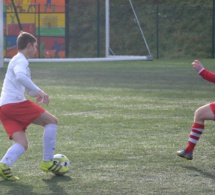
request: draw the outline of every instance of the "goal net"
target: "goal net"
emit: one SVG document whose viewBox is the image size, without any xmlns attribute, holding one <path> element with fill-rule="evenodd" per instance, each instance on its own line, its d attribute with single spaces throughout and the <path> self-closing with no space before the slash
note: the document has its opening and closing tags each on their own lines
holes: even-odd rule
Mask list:
<svg viewBox="0 0 215 195">
<path fill-rule="evenodd" d="M 115 0 L 106 0 L 106 6 L 105 4 L 106 12 L 106 57 L 119 58 L 124 59 L 122 58 L 140 59 L 151 60 L 152 56 L 143 31 L 142 24 L 145 22 L 141 16 L 141 9 L 136 10 L 143 4 L 143 2 L 134 4 L 131 0 L 126 0 L 123 4 L 118 2 Z"/>
</svg>

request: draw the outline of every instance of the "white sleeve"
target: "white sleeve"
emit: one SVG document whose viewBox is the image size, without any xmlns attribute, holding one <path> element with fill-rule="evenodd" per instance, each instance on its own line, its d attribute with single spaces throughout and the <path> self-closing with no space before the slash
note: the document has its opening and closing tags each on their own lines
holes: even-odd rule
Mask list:
<svg viewBox="0 0 215 195">
<path fill-rule="evenodd" d="M 40 90 L 40 88 L 35 85 L 31 79 L 22 72 L 18 72 L 17 74 L 16 72 L 16 78 L 18 82 L 26 88 L 33 93 L 33 92 L 38 93 Z"/>
<path fill-rule="evenodd" d="M 25 92 L 26 94 L 32 97 L 37 97 L 37 94 L 38 92 L 33 91 L 27 88 L 26 87 Z"/>
</svg>

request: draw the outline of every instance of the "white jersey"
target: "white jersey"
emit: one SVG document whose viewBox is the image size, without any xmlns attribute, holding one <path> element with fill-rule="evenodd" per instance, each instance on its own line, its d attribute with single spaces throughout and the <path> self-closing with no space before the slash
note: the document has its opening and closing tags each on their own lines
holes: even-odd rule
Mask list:
<svg viewBox="0 0 215 195">
<path fill-rule="evenodd" d="M 28 84 L 30 88 L 31 89 L 39 91 L 40 89 L 32 82 L 30 78 L 31 78 L 30 68 L 28 67 L 29 63 L 28 61 L 22 53 L 16 53 L 18 54 L 14 56 L 9 63 L 5 77 L 2 89 L 0 101 L 0 106 L 11 103 L 15 103 L 22 102 L 26 100 L 25 95 L 26 86 L 24 85 Z M 21 82 L 17 79 L 17 75 L 18 75 L 22 74 L 25 79 L 26 75 L 29 80 L 23 80 L 26 82 Z"/>
</svg>

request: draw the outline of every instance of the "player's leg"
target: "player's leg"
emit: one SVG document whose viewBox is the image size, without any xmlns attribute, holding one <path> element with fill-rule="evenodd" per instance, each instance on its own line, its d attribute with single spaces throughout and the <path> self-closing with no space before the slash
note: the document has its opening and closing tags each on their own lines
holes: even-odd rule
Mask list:
<svg viewBox="0 0 215 195">
<path fill-rule="evenodd" d="M 210 103 L 212 104 L 208 104 L 201 107 L 196 110 L 194 116 L 194 123 L 195 123 L 199 124 L 204 125 L 204 121 L 207 120 L 214 120 L 214 110 L 213 112 L 214 103 Z"/>
<path fill-rule="evenodd" d="M 58 122 L 58 119 L 53 115 L 47 111 L 45 111 L 45 112 L 41 114 L 38 118 L 34 119 L 32 123 L 38 125 L 45 127 L 47 124 L 56 124 L 57 126 Z"/>
<path fill-rule="evenodd" d="M 49 113 L 49 112 L 46 111 L 43 113 L 36 119 L 31 123 L 35 124 L 40 125 L 44 127 L 43 142 L 43 160 L 45 161 L 49 161 L 53 159 L 54 153 L 55 151 L 56 137 L 58 126 L 58 121 L 56 117 Z"/>
<path fill-rule="evenodd" d="M 14 133 L 11 137 L 11 139 L 13 139 L 15 143 L 9 148 L 3 158 L 1 159 L 0 164 L 0 176 L 5 179 L 8 180 L 18 180 L 19 178 L 13 175 L 10 169 L 10 168 L 18 159 L 27 149 L 28 147 L 28 140 L 25 131 L 21 130 Z"/>
<path fill-rule="evenodd" d="M 194 118 L 194 122 L 192 126 L 188 140 L 188 143 L 185 149 L 183 149 L 177 152 L 177 155 L 181 157 L 185 158 L 189 160 L 192 160 L 193 156 L 193 154 L 192 156 L 195 147 L 200 137 L 204 130 L 204 121 L 207 120 L 214 120 L 214 116 L 215 107 L 213 102 L 212 104 L 208 104 L 199 108 L 195 111 Z"/>
<path fill-rule="evenodd" d="M 58 126 L 58 121 L 56 117 L 49 113 L 49 112 L 46 111 L 43 113 L 36 119 L 31 123 L 35 124 L 40 125 L 44 127 L 43 142 L 43 161 L 40 169 L 46 172 L 50 172 L 59 173 L 59 174 L 64 173 L 68 171 L 68 168 L 60 165 L 55 165 L 53 162 L 54 152 L 55 154 L 56 137 Z"/>
</svg>

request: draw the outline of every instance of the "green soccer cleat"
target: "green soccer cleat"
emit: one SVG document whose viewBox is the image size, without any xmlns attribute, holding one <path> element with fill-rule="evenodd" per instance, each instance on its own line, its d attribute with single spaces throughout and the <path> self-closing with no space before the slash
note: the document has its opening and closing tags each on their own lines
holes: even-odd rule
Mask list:
<svg viewBox="0 0 215 195">
<path fill-rule="evenodd" d="M 0 164 L 0 175 L 3 179 L 13 181 L 19 180 L 19 178 L 15 176 L 14 177 L 11 171 L 11 170 L 8 165 L 1 163 Z"/>
<path fill-rule="evenodd" d="M 186 153 L 184 149 L 183 149 L 179 151 L 177 151 L 177 156 L 184 158 L 188 160 L 192 160 L 193 158 L 193 157 L 192 153 Z"/>
<path fill-rule="evenodd" d="M 59 164 L 57 164 L 53 161 L 43 161 L 41 165 L 40 169 L 45 172 L 51 172 L 57 175 L 63 175 L 68 172 L 69 168 L 61 165 Z"/>
</svg>

